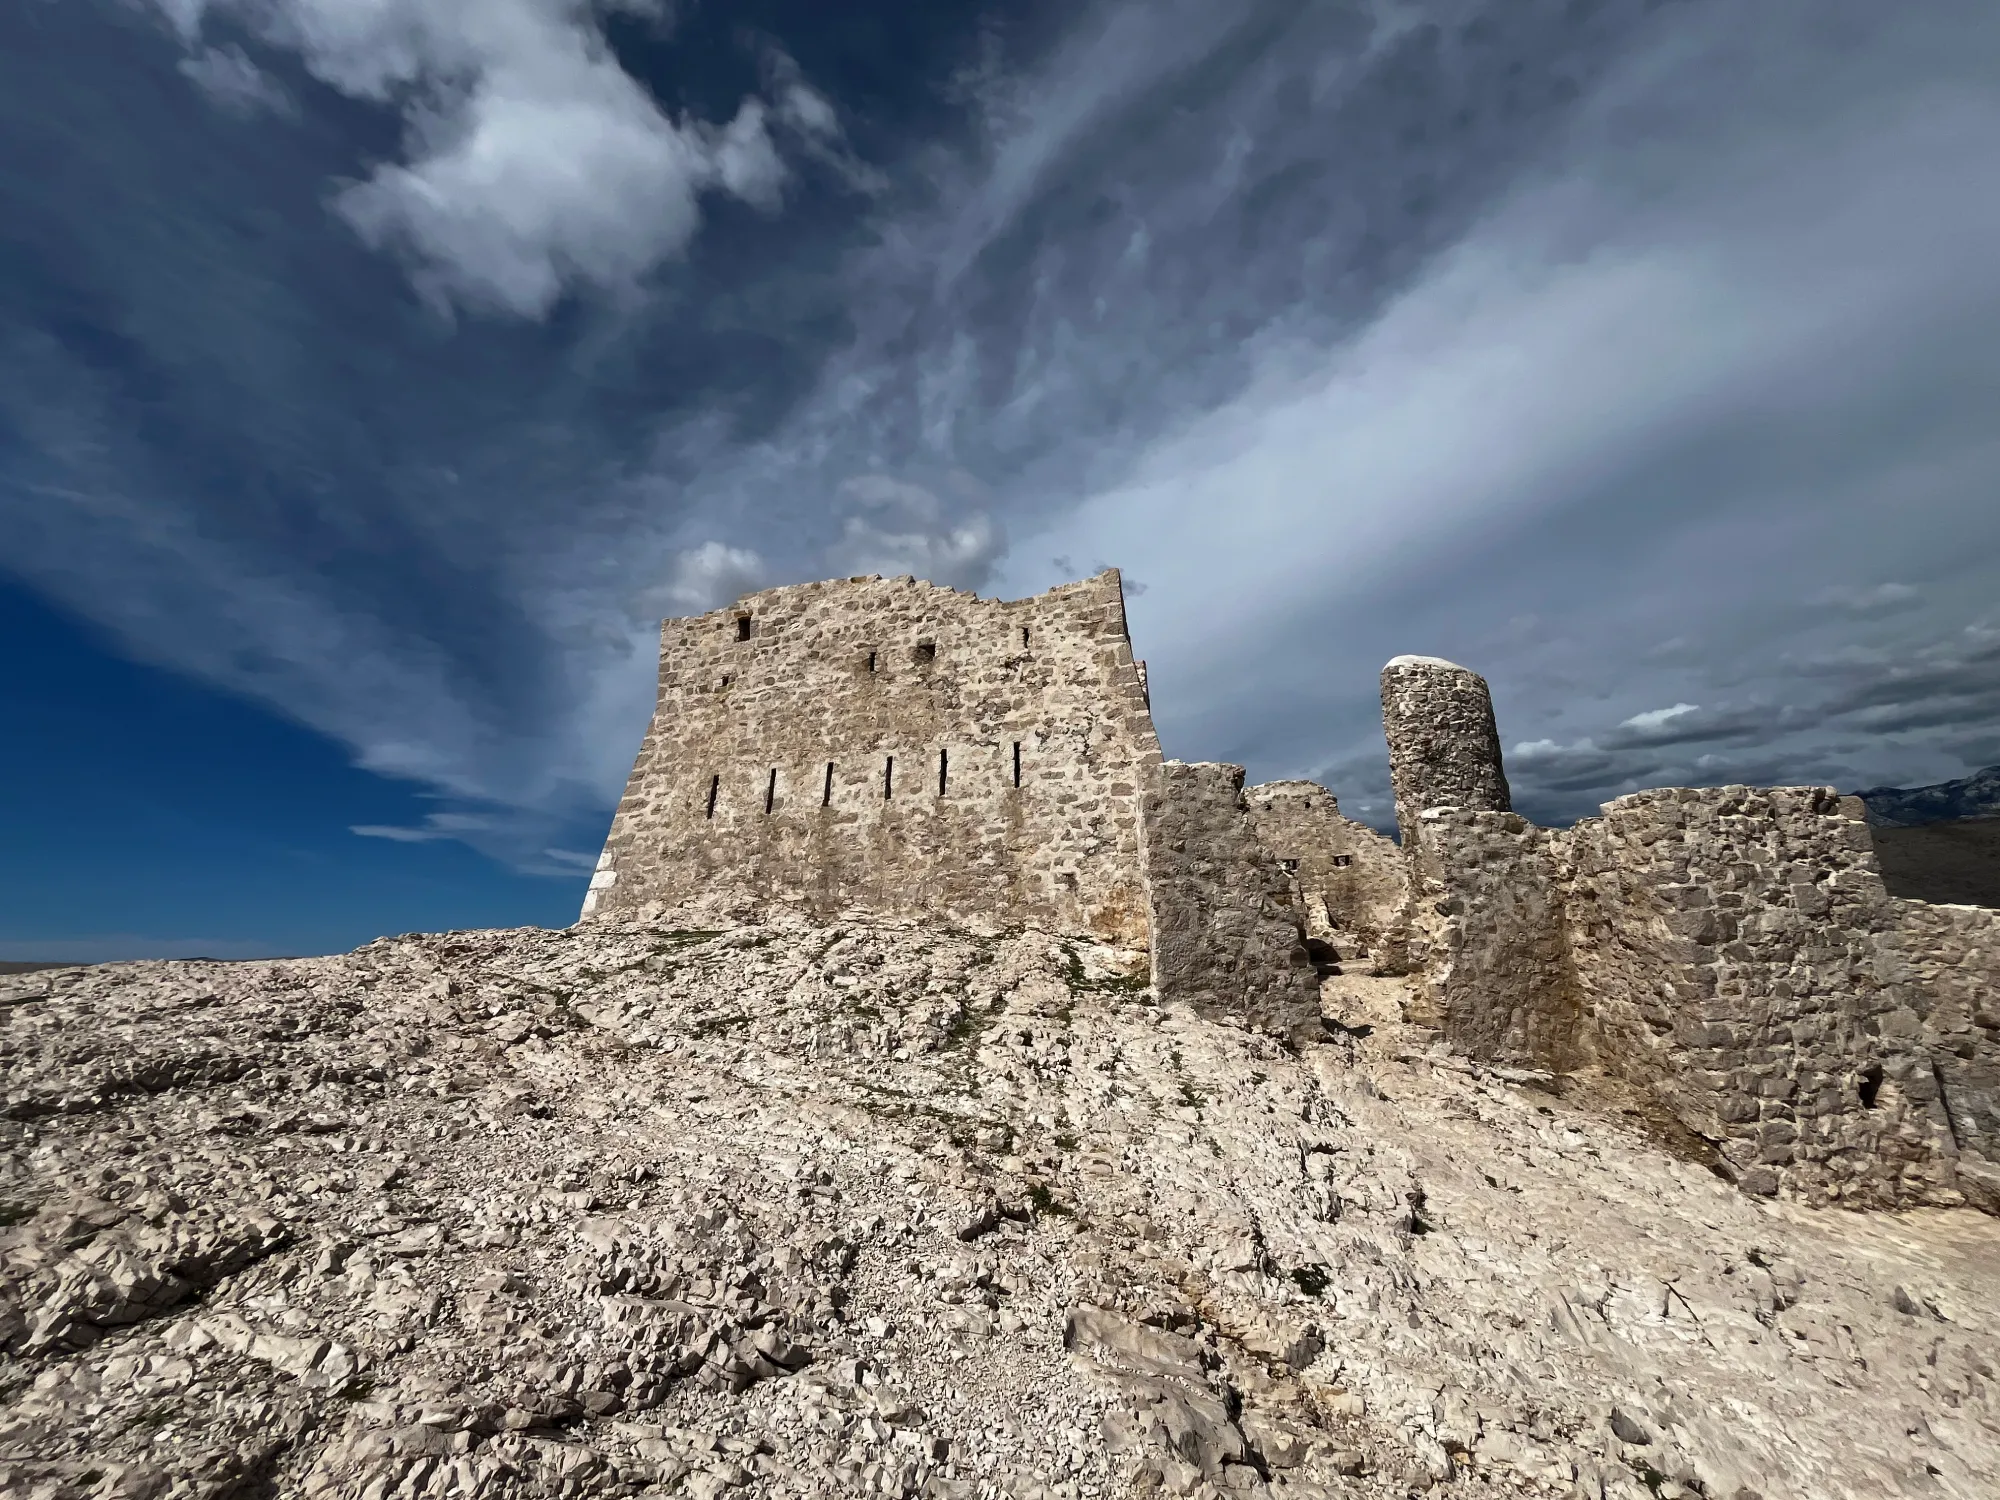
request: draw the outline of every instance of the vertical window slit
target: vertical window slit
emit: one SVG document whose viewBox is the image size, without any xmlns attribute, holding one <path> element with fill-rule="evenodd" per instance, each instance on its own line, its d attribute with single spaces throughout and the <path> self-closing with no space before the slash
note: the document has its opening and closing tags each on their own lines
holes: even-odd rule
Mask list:
<svg viewBox="0 0 2000 1500">
<path fill-rule="evenodd" d="M 946 749 L 941 748 L 939 754 L 938 781 L 938 792 L 940 796 L 945 795 L 947 787 L 948 753 Z"/>
<path fill-rule="evenodd" d="M 1030 627 L 1025 625 L 1021 627 L 1021 644 L 1024 649 L 1028 647 L 1030 639 Z"/>
<path fill-rule="evenodd" d="M 892 755 L 885 759 L 883 787 L 885 801 L 892 797 L 892 788 L 893 768 L 894 760 Z"/>
<path fill-rule="evenodd" d="M 715 813 L 719 792 L 719 784 L 720 780 L 719 774 L 712 776 L 706 803 L 706 817 L 712 819 Z"/>
<path fill-rule="evenodd" d="M 770 770 L 764 810 L 767 815 L 773 812 L 778 773 L 775 767 Z"/>
<path fill-rule="evenodd" d="M 877 652 L 872 650 L 868 653 L 867 662 L 867 671 L 872 674 L 876 672 L 877 668 Z"/>
<path fill-rule="evenodd" d="M 1013 760 L 1013 785 L 1018 789 L 1021 785 L 1022 759 L 1021 750 L 1021 742 L 1013 742 L 1012 748 Z"/>
<path fill-rule="evenodd" d="M 736 623 L 736 639 L 740 642 L 750 640 L 752 631 L 752 618 L 748 615 L 738 616 Z"/>
<path fill-rule="evenodd" d="M 832 796 L 835 766 L 835 762 L 827 762 L 825 770 L 825 774 L 822 803 L 823 807 L 830 806 Z"/>
</svg>

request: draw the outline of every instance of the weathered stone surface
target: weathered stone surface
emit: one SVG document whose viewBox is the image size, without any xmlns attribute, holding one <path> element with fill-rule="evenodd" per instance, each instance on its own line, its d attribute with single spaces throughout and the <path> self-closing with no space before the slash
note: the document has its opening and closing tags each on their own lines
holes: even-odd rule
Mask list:
<svg viewBox="0 0 2000 1500">
<path fill-rule="evenodd" d="M 1515 813 L 1439 807 L 1422 812 L 1404 842 L 1411 896 L 1405 919 L 1406 956 L 1416 982 L 1412 1019 L 1440 1030 L 1457 1050 L 1483 1061 L 1564 1072 L 1590 1057 L 1593 1038 L 1583 1021 L 1567 931 L 1561 836 L 1529 824 Z"/>
<path fill-rule="evenodd" d="M 1872 1206 L 1967 1202 L 2000 1211 L 2000 967 L 2000 912 L 1894 900 L 1884 887 L 1859 802 L 1823 788 L 1724 788 L 1633 793 L 1566 831 L 1539 830 L 1511 813 L 1444 804 L 1419 811 L 1403 830 L 1408 902 L 1394 936 L 1416 978 L 1410 1015 L 1469 1057 L 1557 1074 L 1595 1066 L 1639 1085 L 1685 1127 L 1719 1148 L 1718 1165 L 1748 1192 Z M 1459 683 L 1440 710 L 1417 691 L 1404 694 L 1408 716 L 1435 715 L 1403 738 L 1426 749 L 1399 789 L 1400 807 L 1428 798 L 1432 768 L 1497 764 L 1497 746 L 1472 691 Z M 1432 683 L 1445 669 L 1407 667 L 1410 681 Z"/>
<path fill-rule="evenodd" d="M 1728 1166 L 1752 1192 L 1787 1191 L 1859 1206 L 1972 1201 L 2000 1208 L 2000 1004 L 2000 913 L 1894 900 L 1883 886 L 1864 822 L 1828 788 L 1726 788 L 1639 793 L 1617 800 L 1564 836 L 1572 864 L 1566 921 L 1580 995 L 1605 1065 L 1654 1089 L 1693 1129 L 1719 1143 Z"/>
<path fill-rule="evenodd" d="M 1511 811 L 1511 803 L 1490 694 L 1485 678 L 1450 661 L 1424 656 L 1398 656 L 1385 665 L 1381 675 L 1381 696 L 1399 830 L 1406 845 L 1417 818 L 1427 809 L 1448 806 L 1471 811 Z"/>
<path fill-rule="evenodd" d="M 1262 846 L 1292 875 L 1294 895 L 1304 918 L 1308 939 L 1331 949 L 1333 962 L 1378 951 L 1395 924 L 1406 891 L 1402 856 L 1395 843 L 1370 828 L 1341 816 L 1335 794 L 1311 781 L 1270 782 L 1248 788 L 1244 793 L 1253 832 Z"/>
<path fill-rule="evenodd" d="M 597 922 L 570 932 L 459 933 L 388 940 L 340 957 L 260 964 L 148 963 L 0 978 L 0 1068 L 24 1097 L 62 1097 L 84 1037 L 133 1063 L 231 1047 L 257 1065 L 224 1081 L 186 1070 L 165 1088 L 104 1096 L 95 1108 L 0 1118 L 0 1281 L 24 1315 L 0 1346 L 0 1492 L 25 1496 L 596 1497 L 660 1495 L 1117 1497 L 1167 1493 L 1404 1499 L 1414 1486 L 1512 1493 L 1983 1499 L 2000 1456 L 1993 1362 L 2000 1221 L 1959 1209 L 1870 1217 L 1745 1196 L 1580 1090 L 1566 1100 L 1430 1046 L 1403 981 L 1347 973 L 1326 980 L 1327 1005 L 1367 1026 L 1301 1052 L 1129 985 L 1126 949 L 1032 931 L 990 938 L 938 925 L 755 926 L 710 936 Z M 1955 1037 L 1984 1007 L 1972 987 L 1940 991 L 1918 1030 Z M 110 1315 L 86 1340 L 30 1340 L 45 1312 Z M 159 1297 L 171 1275 L 201 1296 Z"/>
<path fill-rule="evenodd" d="M 825 919 L 851 911 L 1084 933 L 1137 946 L 1147 941 L 1139 826 L 1144 782 L 1160 755 L 1142 677 L 1131 652 L 1118 573 L 1113 570 L 1026 600 L 1000 602 L 906 578 L 858 578 L 767 590 L 703 616 L 663 624 L 658 703 L 584 905 L 586 919 L 647 920 L 702 927 L 786 906 Z"/>
<path fill-rule="evenodd" d="M 1157 772 L 1147 796 L 1144 823 L 1154 989 L 1164 1003 L 1186 1004 L 1209 1016 L 1237 1016 L 1278 1035 L 1319 1024 L 1318 984 L 1288 873 L 1255 837 L 1243 793 L 1244 768 L 1234 765 L 1167 761 Z"/>
</svg>

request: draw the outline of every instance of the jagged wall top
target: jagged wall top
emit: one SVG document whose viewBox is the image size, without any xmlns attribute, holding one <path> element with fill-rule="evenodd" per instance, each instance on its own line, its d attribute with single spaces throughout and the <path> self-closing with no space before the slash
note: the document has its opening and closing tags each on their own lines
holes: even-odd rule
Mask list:
<svg viewBox="0 0 2000 1500">
<path fill-rule="evenodd" d="M 1119 574 L 1113 570 L 1023 600 L 999 601 L 904 578 L 853 578 L 763 590 L 699 617 L 664 622 L 658 705 L 610 834 L 583 916 L 647 919 L 733 915 L 778 903 L 826 917 L 850 910 L 1090 931 L 1137 944 L 1147 939 L 1139 834 L 1142 774 L 1160 758 L 1139 667 L 1131 655 Z"/>
<path fill-rule="evenodd" d="M 1511 802 L 1488 685 L 1481 675 L 1441 658 L 1407 655 L 1394 658 L 1382 670 L 1381 687 L 1384 723 L 1399 826 L 1407 843 L 1415 819 L 1428 807 L 1454 806 L 1477 811 L 1509 811 Z"/>
</svg>

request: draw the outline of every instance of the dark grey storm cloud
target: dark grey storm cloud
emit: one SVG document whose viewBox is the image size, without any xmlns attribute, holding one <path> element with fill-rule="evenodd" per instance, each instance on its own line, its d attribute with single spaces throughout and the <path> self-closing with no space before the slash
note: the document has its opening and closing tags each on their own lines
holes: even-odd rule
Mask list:
<svg viewBox="0 0 2000 1500">
<path fill-rule="evenodd" d="M 930 54 L 900 103 L 867 94 L 797 35 L 700 44 L 699 12 L 641 3 L 106 0 L 51 8 L 0 53 L 0 125 L 55 173 L 9 175 L 27 245 L 0 331 L 7 565 L 149 655 L 262 698 L 442 796 L 432 825 L 375 835 L 460 838 L 530 864 L 615 796 L 647 707 L 653 620 L 772 582 L 875 569 L 1012 594 L 1047 586 L 1085 559 L 1122 565 L 1168 751 L 1328 779 L 1352 811 L 1386 816 L 1374 672 L 1404 650 L 1452 656 L 1490 676 L 1524 808 L 1553 819 L 1657 780 L 1938 781 L 2000 752 L 1995 689 L 2000 243 L 2000 11 L 1980 0 L 1891 7 L 1861 0 L 1431 0 L 1402 4 L 1098 0 L 1052 30 L 994 12 Z"/>
</svg>

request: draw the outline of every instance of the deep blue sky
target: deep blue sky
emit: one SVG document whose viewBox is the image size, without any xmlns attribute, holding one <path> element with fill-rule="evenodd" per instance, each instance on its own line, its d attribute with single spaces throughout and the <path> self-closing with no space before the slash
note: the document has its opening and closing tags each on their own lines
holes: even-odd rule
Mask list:
<svg viewBox="0 0 2000 1500">
<path fill-rule="evenodd" d="M 877 570 L 1017 596 L 1111 561 L 1125 567 L 1168 753 L 1323 779 L 1361 816 L 1386 815 L 1373 673 L 1402 650 L 1454 656 L 1492 679 L 1523 807 L 1556 820 L 1638 785 L 1736 780 L 1915 784 L 2000 760 L 2000 10 L 1981 0 L 1886 8 L 1873 0 L 1249 0 L 1096 0 L 1082 5 L 531 0 L 25 0 L 0 15 L 0 957 L 327 951 L 393 930 L 569 920 L 648 710 L 654 622 L 768 583 Z"/>
</svg>

